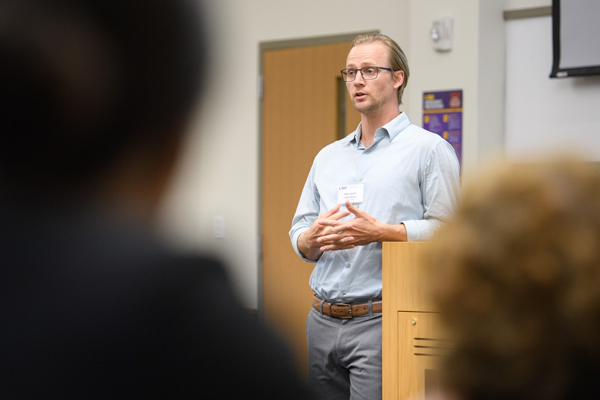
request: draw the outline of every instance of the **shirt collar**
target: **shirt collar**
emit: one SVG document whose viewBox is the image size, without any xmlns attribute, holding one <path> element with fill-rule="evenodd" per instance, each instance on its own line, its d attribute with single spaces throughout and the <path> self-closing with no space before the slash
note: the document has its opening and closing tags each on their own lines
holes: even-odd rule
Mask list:
<svg viewBox="0 0 600 400">
<path fill-rule="evenodd" d="M 381 128 L 379 129 L 385 130 L 388 134 L 391 142 L 394 138 L 398 136 L 398 134 L 411 125 L 411 123 L 408 117 L 405 112 L 401 112 L 400 114 Z"/>
<path fill-rule="evenodd" d="M 398 116 L 377 130 L 376 134 L 377 136 L 377 132 L 387 133 L 389 136 L 391 141 L 401 132 L 405 129 L 410 126 L 411 122 L 405 112 L 401 112 Z M 360 138 L 362 130 L 362 121 L 355 131 L 347 136 L 340 141 L 343 143 L 355 143 L 356 145 L 360 142 Z"/>
<path fill-rule="evenodd" d="M 347 135 L 347 136 L 340 140 L 341 143 L 345 144 L 352 143 L 356 144 L 359 143 L 359 139 L 361 135 L 361 129 L 362 123 L 361 121 L 355 131 Z"/>
</svg>

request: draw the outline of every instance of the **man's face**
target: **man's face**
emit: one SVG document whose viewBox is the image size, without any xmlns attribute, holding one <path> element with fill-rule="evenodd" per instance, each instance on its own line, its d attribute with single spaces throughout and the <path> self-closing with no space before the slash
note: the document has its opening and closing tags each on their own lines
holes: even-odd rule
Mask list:
<svg viewBox="0 0 600 400">
<path fill-rule="evenodd" d="M 403 81 L 404 76 L 403 71 L 397 71 L 393 73 L 389 71 L 380 69 L 377 78 L 370 80 L 365 80 L 360 71 L 357 75 L 354 81 L 345 83 L 354 106 L 360 113 L 368 116 L 381 114 L 383 111 L 392 107 L 398 108 L 397 92 Z M 383 43 L 376 41 L 376 42 L 361 44 L 352 48 L 348 54 L 346 66 L 347 69 L 359 69 L 364 67 L 371 66 L 390 68 L 387 50 Z"/>
</svg>

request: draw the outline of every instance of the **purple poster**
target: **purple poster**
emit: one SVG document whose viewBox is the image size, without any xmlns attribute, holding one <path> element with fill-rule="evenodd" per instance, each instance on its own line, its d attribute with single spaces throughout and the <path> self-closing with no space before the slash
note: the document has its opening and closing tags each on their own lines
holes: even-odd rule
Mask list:
<svg viewBox="0 0 600 400">
<path fill-rule="evenodd" d="M 439 135 L 450 143 L 454 148 L 460 164 L 462 164 L 462 114 L 463 110 L 462 106 L 463 98 L 462 90 L 450 90 L 452 91 L 425 92 L 423 96 L 423 128 Z"/>
</svg>

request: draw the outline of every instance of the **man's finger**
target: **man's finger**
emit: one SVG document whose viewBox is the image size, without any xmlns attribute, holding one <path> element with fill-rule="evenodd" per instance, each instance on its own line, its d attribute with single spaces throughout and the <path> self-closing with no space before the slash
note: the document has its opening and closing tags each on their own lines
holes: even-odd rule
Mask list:
<svg viewBox="0 0 600 400">
<path fill-rule="evenodd" d="M 319 237 L 317 240 L 318 243 L 328 243 L 326 244 L 334 243 L 340 241 L 340 234 L 336 233 L 332 233 L 334 234 L 330 234 L 323 236 Z"/>
<path fill-rule="evenodd" d="M 320 225 L 322 229 L 320 234 L 319 235 L 320 237 L 324 237 L 330 235 L 334 233 L 338 234 L 340 233 L 340 229 L 339 228 L 323 225 L 320 224 Z"/>
<path fill-rule="evenodd" d="M 338 212 L 341 206 L 342 205 L 338 204 L 336 206 L 327 211 L 319 217 L 322 218 L 328 218 Z"/>
<path fill-rule="evenodd" d="M 319 220 L 318 219 L 317 224 L 321 227 L 335 227 L 344 226 L 348 222 L 344 221 L 340 221 L 336 218 L 333 216 L 327 219 Z M 345 215 L 338 217 L 341 218 L 347 215 Z"/>
<path fill-rule="evenodd" d="M 356 216 L 357 216 L 362 213 L 362 211 L 351 203 L 349 202 L 351 201 L 346 201 L 345 205 L 347 210 L 349 211 Z"/>
<path fill-rule="evenodd" d="M 328 220 L 323 220 L 318 222 L 319 225 L 322 226 L 332 227 L 336 228 L 338 227 L 342 227 L 346 226 L 347 222 L 345 221 L 340 221 L 332 219 L 326 219 Z"/>
<path fill-rule="evenodd" d="M 338 220 L 351 214 L 351 212 L 347 210 L 346 210 L 335 213 L 328 218 L 326 219 L 331 220 Z"/>
</svg>

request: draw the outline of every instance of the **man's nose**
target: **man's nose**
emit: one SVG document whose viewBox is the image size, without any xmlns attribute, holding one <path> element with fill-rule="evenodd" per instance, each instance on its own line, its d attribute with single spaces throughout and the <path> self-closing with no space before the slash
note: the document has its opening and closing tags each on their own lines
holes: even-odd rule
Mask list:
<svg viewBox="0 0 600 400">
<path fill-rule="evenodd" d="M 356 84 L 360 84 L 364 85 L 365 81 L 363 75 L 362 76 L 362 71 L 358 70 L 354 82 Z"/>
</svg>

